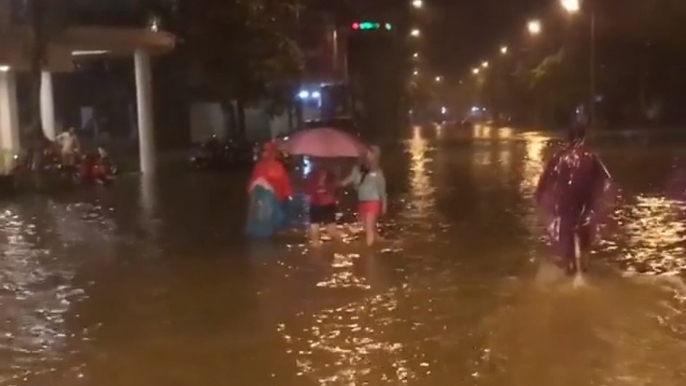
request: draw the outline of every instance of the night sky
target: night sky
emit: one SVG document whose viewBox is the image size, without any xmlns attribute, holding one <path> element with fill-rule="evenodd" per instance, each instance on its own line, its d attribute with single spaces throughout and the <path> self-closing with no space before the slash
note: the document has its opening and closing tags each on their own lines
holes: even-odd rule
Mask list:
<svg viewBox="0 0 686 386">
<path fill-rule="evenodd" d="M 418 44 L 420 52 L 424 51 L 424 56 L 428 58 L 427 64 L 431 70 L 453 77 L 462 77 L 471 67 L 483 60 L 490 60 L 496 55 L 501 44 L 515 44 L 524 35 L 527 18 L 543 16 L 550 8 L 553 0 L 424 0 L 425 8 L 422 12 L 426 14 L 420 22 L 428 27 L 421 28 L 426 31 L 422 42 Z"/>
<path fill-rule="evenodd" d="M 429 70 L 451 77 L 463 76 L 474 64 L 492 58 L 497 54 L 501 44 L 512 44 L 525 36 L 526 20 L 533 17 L 541 17 L 556 7 L 557 0 L 423 0 L 424 8 L 416 13 L 411 6 L 412 0 L 311 0 L 317 5 L 334 12 L 342 18 L 342 22 L 346 23 L 355 18 L 375 17 L 375 14 L 392 11 L 409 14 L 417 21 L 423 35 L 417 46 Z"/>
</svg>

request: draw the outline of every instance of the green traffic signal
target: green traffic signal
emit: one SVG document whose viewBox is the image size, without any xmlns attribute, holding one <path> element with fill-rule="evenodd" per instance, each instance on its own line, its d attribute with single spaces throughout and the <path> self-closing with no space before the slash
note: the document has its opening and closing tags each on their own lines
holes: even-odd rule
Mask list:
<svg viewBox="0 0 686 386">
<path fill-rule="evenodd" d="M 388 31 L 392 31 L 392 25 L 389 23 L 382 23 L 365 21 L 363 22 L 356 22 L 352 24 L 352 30 L 360 30 L 364 31 L 384 29 Z"/>
</svg>

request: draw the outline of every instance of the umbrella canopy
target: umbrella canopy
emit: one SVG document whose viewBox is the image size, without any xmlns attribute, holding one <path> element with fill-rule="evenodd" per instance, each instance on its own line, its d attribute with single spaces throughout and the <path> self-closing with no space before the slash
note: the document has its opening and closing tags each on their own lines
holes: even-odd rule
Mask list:
<svg viewBox="0 0 686 386">
<path fill-rule="evenodd" d="M 285 143 L 285 150 L 291 154 L 325 158 L 352 157 L 359 157 L 365 153 L 366 147 L 356 138 L 342 131 L 331 128 L 316 128 L 299 132 L 290 137 Z"/>
</svg>

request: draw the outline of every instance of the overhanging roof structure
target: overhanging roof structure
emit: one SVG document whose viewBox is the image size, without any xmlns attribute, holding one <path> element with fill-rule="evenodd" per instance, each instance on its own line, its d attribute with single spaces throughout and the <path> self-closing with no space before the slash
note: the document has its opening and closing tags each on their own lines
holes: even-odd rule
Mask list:
<svg viewBox="0 0 686 386">
<path fill-rule="evenodd" d="M 144 50 L 154 55 L 167 53 L 175 49 L 176 37 L 172 34 L 165 32 L 156 32 L 149 29 L 95 26 L 67 27 L 48 39 L 47 64 L 44 70 L 52 72 L 69 72 L 74 71 L 74 57 L 82 55 L 103 55 L 125 56 L 132 55 L 137 50 Z M 27 27 L 12 27 L 0 31 L 0 65 L 11 67 L 14 71 L 31 71 L 32 44 L 33 40 L 31 30 Z"/>
</svg>

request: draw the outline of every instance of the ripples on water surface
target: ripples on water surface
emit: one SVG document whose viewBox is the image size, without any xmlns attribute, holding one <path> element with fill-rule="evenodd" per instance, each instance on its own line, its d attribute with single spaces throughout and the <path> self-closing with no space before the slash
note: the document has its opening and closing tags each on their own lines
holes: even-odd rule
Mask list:
<svg viewBox="0 0 686 386">
<path fill-rule="evenodd" d="M 639 135 L 641 141 L 616 135 L 595 138 L 591 144 L 600 151 L 620 187 L 616 208 L 604 231 L 588 287 L 574 292 L 539 260 L 546 252 L 531 204 L 532 192 L 554 139 L 545 134 L 479 127 L 468 133 L 446 128 L 415 129 L 410 139 L 385 151 L 384 160 L 392 194 L 391 216 L 384 223 L 385 244 L 375 250 L 366 250 L 353 241 L 343 246 L 326 245 L 319 251 L 308 250 L 301 235 L 287 234 L 274 243 L 247 245 L 241 239 L 244 176 L 211 175 L 163 176 L 156 182 L 124 177 L 111 189 L 78 192 L 55 198 L 34 197 L 3 205 L 1 214 L 0 307 L 0 385 L 320 385 L 324 386 L 429 385 L 615 386 L 686 385 L 684 293 L 684 204 L 680 197 L 667 194 L 674 158 L 686 139 Z"/>
</svg>

